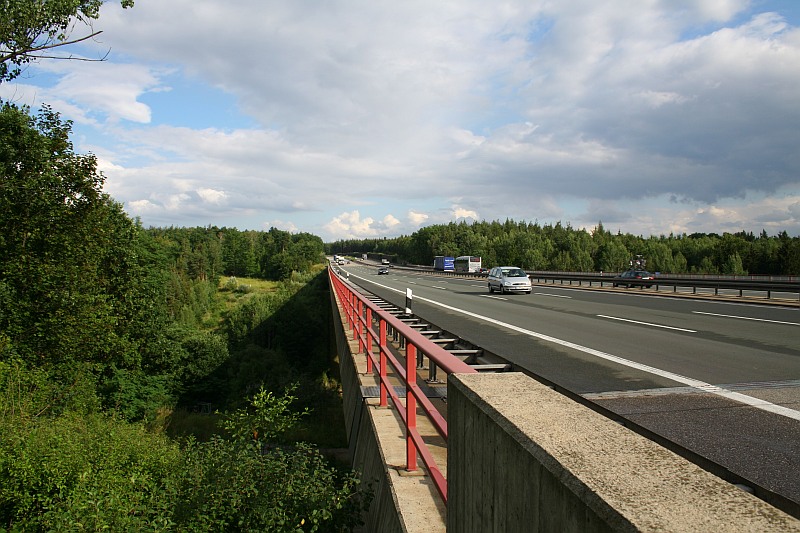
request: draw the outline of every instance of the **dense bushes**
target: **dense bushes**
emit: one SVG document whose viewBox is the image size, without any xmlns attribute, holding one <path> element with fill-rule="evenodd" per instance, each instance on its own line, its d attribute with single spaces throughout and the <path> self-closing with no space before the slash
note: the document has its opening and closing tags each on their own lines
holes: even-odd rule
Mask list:
<svg viewBox="0 0 800 533">
<path fill-rule="evenodd" d="M 315 448 L 302 444 L 286 448 L 265 446 L 278 438 L 300 418 L 289 409 L 293 399 L 290 388 L 285 395 L 277 396 L 261 391 L 252 397 L 247 408 L 236 411 L 227 418 L 228 437 L 218 435 L 206 442 L 188 441 L 181 447 L 161 434 L 148 431 L 142 426 L 98 413 L 82 414 L 71 412 L 51 418 L 20 409 L 10 416 L 8 398 L 1 404 L 5 415 L 0 422 L 0 526 L 27 531 L 111 530 L 118 531 L 347 531 L 359 522 L 360 512 L 369 502 L 368 492 L 360 487 L 355 475 L 330 466 Z M 19 385 L 6 366 L 0 378 L 6 393 Z"/>
</svg>

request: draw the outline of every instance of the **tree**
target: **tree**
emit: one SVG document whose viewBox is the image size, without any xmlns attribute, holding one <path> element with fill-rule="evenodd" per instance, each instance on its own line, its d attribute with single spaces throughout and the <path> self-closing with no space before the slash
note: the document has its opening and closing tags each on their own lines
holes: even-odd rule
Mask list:
<svg viewBox="0 0 800 533">
<path fill-rule="evenodd" d="M 44 107 L 37 118 L 28 115 L 27 110 L 6 104 L 0 110 L 0 279 L 12 304 L 0 313 L 0 330 L 8 336 L 22 355 L 37 359 L 38 363 L 64 361 L 116 362 L 124 366 L 131 365 L 137 353 L 126 333 L 132 316 L 123 302 L 136 300 L 137 285 L 143 277 L 134 252 L 138 228 L 125 214 L 121 205 L 102 192 L 104 177 L 97 170 L 95 156 L 74 154 L 69 136 L 72 124 L 60 120 L 59 115 Z"/>
<path fill-rule="evenodd" d="M 631 254 L 619 240 L 611 238 L 599 246 L 595 266 L 597 270 L 605 272 L 619 272 L 627 270 Z"/>
<path fill-rule="evenodd" d="M 71 56 L 51 55 L 51 50 L 90 39 L 98 35 L 101 31 L 92 31 L 92 21 L 97 19 L 104 0 L 1 0 L 0 6 L 0 83 L 14 79 L 20 74 L 22 66 L 38 59 L 75 59 Z M 73 38 L 71 32 L 77 22 L 89 27 L 89 34 Z M 133 7 L 134 0 L 121 0 L 122 8 Z"/>
</svg>

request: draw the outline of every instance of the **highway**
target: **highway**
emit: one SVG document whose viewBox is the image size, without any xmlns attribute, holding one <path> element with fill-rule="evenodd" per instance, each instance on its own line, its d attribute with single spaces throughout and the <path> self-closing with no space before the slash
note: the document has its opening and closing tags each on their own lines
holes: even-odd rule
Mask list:
<svg viewBox="0 0 800 533">
<path fill-rule="evenodd" d="M 490 295 L 484 281 L 391 269 L 389 275 L 377 275 L 377 267 L 351 264 L 341 267 L 353 282 L 403 308 L 407 288 L 413 292 L 412 310 L 420 317 L 511 362 L 516 370 L 526 371 L 593 402 L 640 427 L 681 446 L 790 501 L 791 505 L 800 504 L 800 308 L 732 301 L 665 297 L 634 289 L 594 289 L 552 285 L 534 285 L 532 295 Z"/>
</svg>

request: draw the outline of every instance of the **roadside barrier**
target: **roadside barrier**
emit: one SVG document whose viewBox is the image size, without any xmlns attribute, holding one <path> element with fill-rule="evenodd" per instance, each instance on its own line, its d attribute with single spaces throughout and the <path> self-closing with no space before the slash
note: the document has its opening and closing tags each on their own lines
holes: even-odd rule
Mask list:
<svg viewBox="0 0 800 533">
<path fill-rule="evenodd" d="M 447 374 L 458 373 L 478 373 L 476 370 L 402 321 L 400 317 L 394 315 L 372 302 L 329 267 L 329 279 L 347 318 L 348 326 L 358 341 L 358 353 L 363 353 L 367 358 L 367 372 L 376 375 L 379 381 L 379 401 L 381 407 L 387 407 L 390 401 L 402 420 L 406 435 L 406 471 L 418 470 L 417 454 L 421 459 L 443 501 L 447 504 L 447 482 L 428 447 L 417 429 L 417 414 L 425 415 L 445 442 L 448 438 L 447 422 L 417 383 L 418 358 L 426 357 L 437 367 Z M 392 380 L 399 382 L 400 386 L 405 388 L 405 403 L 395 388 Z M 390 336 L 398 340 L 399 349 L 391 344 Z"/>
</svg>

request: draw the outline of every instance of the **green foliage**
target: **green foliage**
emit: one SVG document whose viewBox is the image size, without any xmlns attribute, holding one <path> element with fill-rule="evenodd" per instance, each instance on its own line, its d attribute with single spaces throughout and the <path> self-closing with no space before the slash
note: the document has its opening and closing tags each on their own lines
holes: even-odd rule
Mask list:
<svg viewBox="0 0 800 533">
<path fill-rule="evenodd" d="M 146 431 L 144 426 L 104 415 L 67 412 L 55 417 L 10 415 L 0 419 L 0 528 L 29 531 L 99 530 L 134 531 L 349 531 L 358 523 L 372 496 L 361 487 L 355 474 L 334 469 L 315 448 L 304 444 L 284 448 L 264 445 L 277 438 L 304 414 L 290 411 L 294 387 L 289 387 L 285 396 L 276 396 L 262 390 L 249 399 L 247 407 L 224 416 L 231 438 L 215 436 L 206 442 L 188 441 L 182 450 L 165 436 Z"/>
<path fill-rule="evenodd" d="M 291 448 L 265 447 L 266 443 L 278 438 L 306 413 L 291 412 L 289 405 L 297 399 L 292 395 L 296 386 L 289 386 L 283 396 L 276 396 L 262 389 L 247 400 L 249 405 L 226 416 L 223 424 L 232 438 L 215 437 L 204 443 L 192 441 L 187 446 L 175 518 L 179 529 L 195 531 L 270 531 L 283 532 L 312 531 L 348 531 L 360 523 L 360 515 L 367 507 L 371 498 L 368 492 L 360 488 L 358 478 L 352 473 L 343 473 L 330 466 L 316 449 L 305 444 L 299 444 Z"/>
<path fill-rule="evenodd" d="M 30 367 L 19 357 L 6 353 L 7 357 L 0 359 L 0 422 L 7 420 L 19 420 L 24 421 L 33 420 L 41 416 L 51 416 L 67 411 L 86 414 L 97 411 L 99 407 L 99 400 L 96 394 L 94 376 L 91 368 L 86 365 L 74 365 L 67 367 Z"/>
<path fill-rule="evenodd" d="M 0 525 L 26 530 L 57 531 L 82 529 L 123 531 L 142 530 L 163 531 L 169 528 L 174 491 L 170 488 L 180 456 L 178 447 L 164 437 L 146 432 L 142 426 L 130 424 L 98 414 L 67 414 L 55 418 L 43 417 L 27 422 L 3 419 L 0 434 Z"/>
<path fill-rule="evenodd" d="M 89 34 L 75 39 L 70 39 L 70 32 L 74 28 L 76 21 L 90 28 L 92 19 L 97 19 L 103 0 L 3 0 L 0 12 L 0 83 L 16 78 L 21 73 L 21 66 L 39 58 L 46 58 L 52 49 L 88 38 Z M 124 9 L 133 6 L 133 0 L 120 0 Z"/>
<path fill-rule="evenodd" d="M 286 387 L 284 395 L 280 397 L 276 396 L 262 388 L 249 399 L 250 408 L 246 409 L 240 409 L 227 416 L 223 423 L 224 428 L 236 441 L 273 441 L 290 428 L 296 425 L 300 418 L 308 414 L 307 408 L 301 412 L 292 412 L 289 407 L 298 398 L 292 394 L 297 389 L 298 385 L 294 384 Z"/>
<path fill-rule="evenodd" d="M 360 517 L 370 500 L 368 493 L 360 488 L 359 480 L 352 474 L 342 473 L 330 466 L 316 449 L 304 444 L 285 449 L 275 448 L 264 453 L 255 445 L 226 440 L 218 437 L 204 443 L 193 443 L 187 448 L 182 481 L 174 517 L 178 529 L 184 531 L 198 531 L 307 532 L 317 531 L 342 532 L 349 531 L 361 522 Z"/>
<path fill-rule="evenodd" d="M 95 157 L 75 154 L 69 140 L 70 124 L 45 107 L 36 120 L 21 109 L 6 104 L 0 111 L 0 279 L 4 300 L 10 304 L 0 315 L 0 331 L 4 331 L 22 357 L 38 365 L 72 362 L 113 362 L 123 366 L 136 365 L 138 356 L 131 328 L 141 326 L 138 313 L 145 309 L 124 305 L 128 300 L 139 301 L 139 291 L 147 288 L 146 277 L 136 256 L 137 227 L 125 216 L 121 206 L 102 193 L 103 176 L 97 172 Z"/>
<path fill-rule="evenodd" d="M 155 419 L 160 408 L 173 402 L 174 395 L 170 389 L 172 383 L 168 376 L 147 374 L 143 372 L 124 369 L 113 368 L 111 376 L 104 381 L 102 389 L 106 404 L 106 408 L 114 410 L 121 418 L 132 421 L 146 421 Z"/>
</svg>

